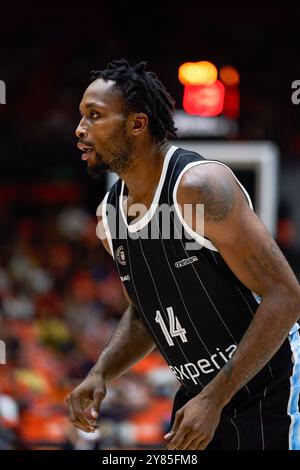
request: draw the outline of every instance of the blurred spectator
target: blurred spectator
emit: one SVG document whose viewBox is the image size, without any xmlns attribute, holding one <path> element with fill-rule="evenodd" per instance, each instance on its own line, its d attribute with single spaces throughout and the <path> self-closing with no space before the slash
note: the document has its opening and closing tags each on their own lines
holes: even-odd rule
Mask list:
<svg viewBox="0 0 300 470">
<path fill-rule="evenodd" d="M 154 352 L 123 377 L 115 381 L 103 403 L 100 431 L 91 435 L 80 432 L 72 426 L 66 414 L 65 397 L 87 373 L 110 338 L 126 306 L 121 286 L 110 258 L 97 240 L 95 234 L 96 221 L 83 208 L 71 205 L 60 208 L 53 207 L 44 213 L 38 211 L 30 216 L 24 216 L 22 208 L 13 216 L 6 213 L 5 228 L 1 236 L 3 249 L 0 256 L 0 339 L 6 342 L 7 363 L 1 366 L 0 383 L 0 449 L 84 449 L 158 447 L 162 446 L 165 427 L 170 417 L 173 395 L 178 384 L 158 353 Z"/>
</svg>

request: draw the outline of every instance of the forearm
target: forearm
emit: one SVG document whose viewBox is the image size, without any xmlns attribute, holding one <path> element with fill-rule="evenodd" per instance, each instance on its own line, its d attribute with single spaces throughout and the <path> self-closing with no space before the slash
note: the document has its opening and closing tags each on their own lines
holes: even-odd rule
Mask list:
<svg viewBox="0 0 300 470">
<path fill-rule="evenodd" d="M 293 324 L 297 321 L 300 316 L 300 308 L 299 295 L 290 295 L 284 290 L 265 297 L 257 310 L 255 315 L 248 329 L 242 339 L 235 353 L 231 359 L 211 382 L 205 388 L 206 392 L 214 396 L 217 402 L 224 406 L 230 401 L 234 394 L 258 373 L 275 354 L 287 336 Z"/>
<path fill-rule="evenodd" d="M 134 306 L 130 304 L 119 323 L 115 331 L 108 344 L 102 352 L 96 364 L 91 370 L 89 374 L 101 374 L 107 383 L 113 379 L 123 374 L 133 365 L 148 354 L 154 349 L 155 345 L 153 341 L 145 327 L 143 322 Z"/>
</svg>

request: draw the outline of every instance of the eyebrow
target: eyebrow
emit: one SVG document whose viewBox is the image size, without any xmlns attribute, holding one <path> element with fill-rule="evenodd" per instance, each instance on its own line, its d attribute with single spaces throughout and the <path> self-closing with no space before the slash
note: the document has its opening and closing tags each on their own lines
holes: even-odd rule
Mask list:
<svg viewBox="0 0 300 470">
<path fill-rule="evenodd" d="M 86 108 L 91 108 L 95 107 L 100 108 L 105 108 L 105 106 L 99 102 L 98 103 L 95 101 L 89 101 L 91 102 L 87 102 L 85 105 Z M 81 106 L 80 104 L 79 109 L 81 112 Z"/>
</svg>

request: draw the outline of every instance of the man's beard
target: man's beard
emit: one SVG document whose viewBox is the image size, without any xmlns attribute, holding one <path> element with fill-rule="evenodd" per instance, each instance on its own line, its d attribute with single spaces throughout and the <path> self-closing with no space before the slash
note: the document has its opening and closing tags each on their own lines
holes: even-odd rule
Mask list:
<svg viewBox="0 0 300 470">
<path fill-rule="evenodd" d="M 131 163 L 132 159 L 132 155 L 133 145 L 126 132 L 126 127 L 123 125 L 118 129 L 108 138 L 106 145 L 105 152 L 109 157 L 109 162 L 105 162 L 100 154 L 96 153 L 96 160 L 99 160 L 92 166 L 87 168 L 87 172 L 92 178 L 97 180 L 101 178 L 104 172 L 114 172 L 119 175 L 126 170 L 127 170 Z"/>
<path fill-rule="evenodd" d="M 89 175 L 92 179 L 97 180 L 101 179 L 101 178 L 105 172 L 111 171 L 109 165 L 108 165 L 105 163 L 100 161 L 96 163 L 91 167 L 87 166 L 87 171 Z M 99 154 L 96 154 L 96 159 L 100 159 L 101 158 Z"/>
</svg>

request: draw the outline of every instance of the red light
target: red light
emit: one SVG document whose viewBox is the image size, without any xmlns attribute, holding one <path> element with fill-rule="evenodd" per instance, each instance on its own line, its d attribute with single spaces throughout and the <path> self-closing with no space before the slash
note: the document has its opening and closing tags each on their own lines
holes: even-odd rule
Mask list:
<svg viewBox="0 0 300 470">
<path fill-rule="evenodd" d="M 209 86 L 205 85 L 193 86 L 185 86 L 184 89 L 183 106 L 185 111 L 189 114 L 203 116 L 215 116 L 221 114 L 223 109 L 224 99 L 224 86 L 218 79 L 214 84 Z"/>
<path fill-rule="evenodd" d="M 234 119 L 239 117 L 240 107 L 240 93 L 238 87 L 234 86 L 225 86 L 225 94 L 224 101 L 223 114 L 226 116 Z"/>
</svg>

